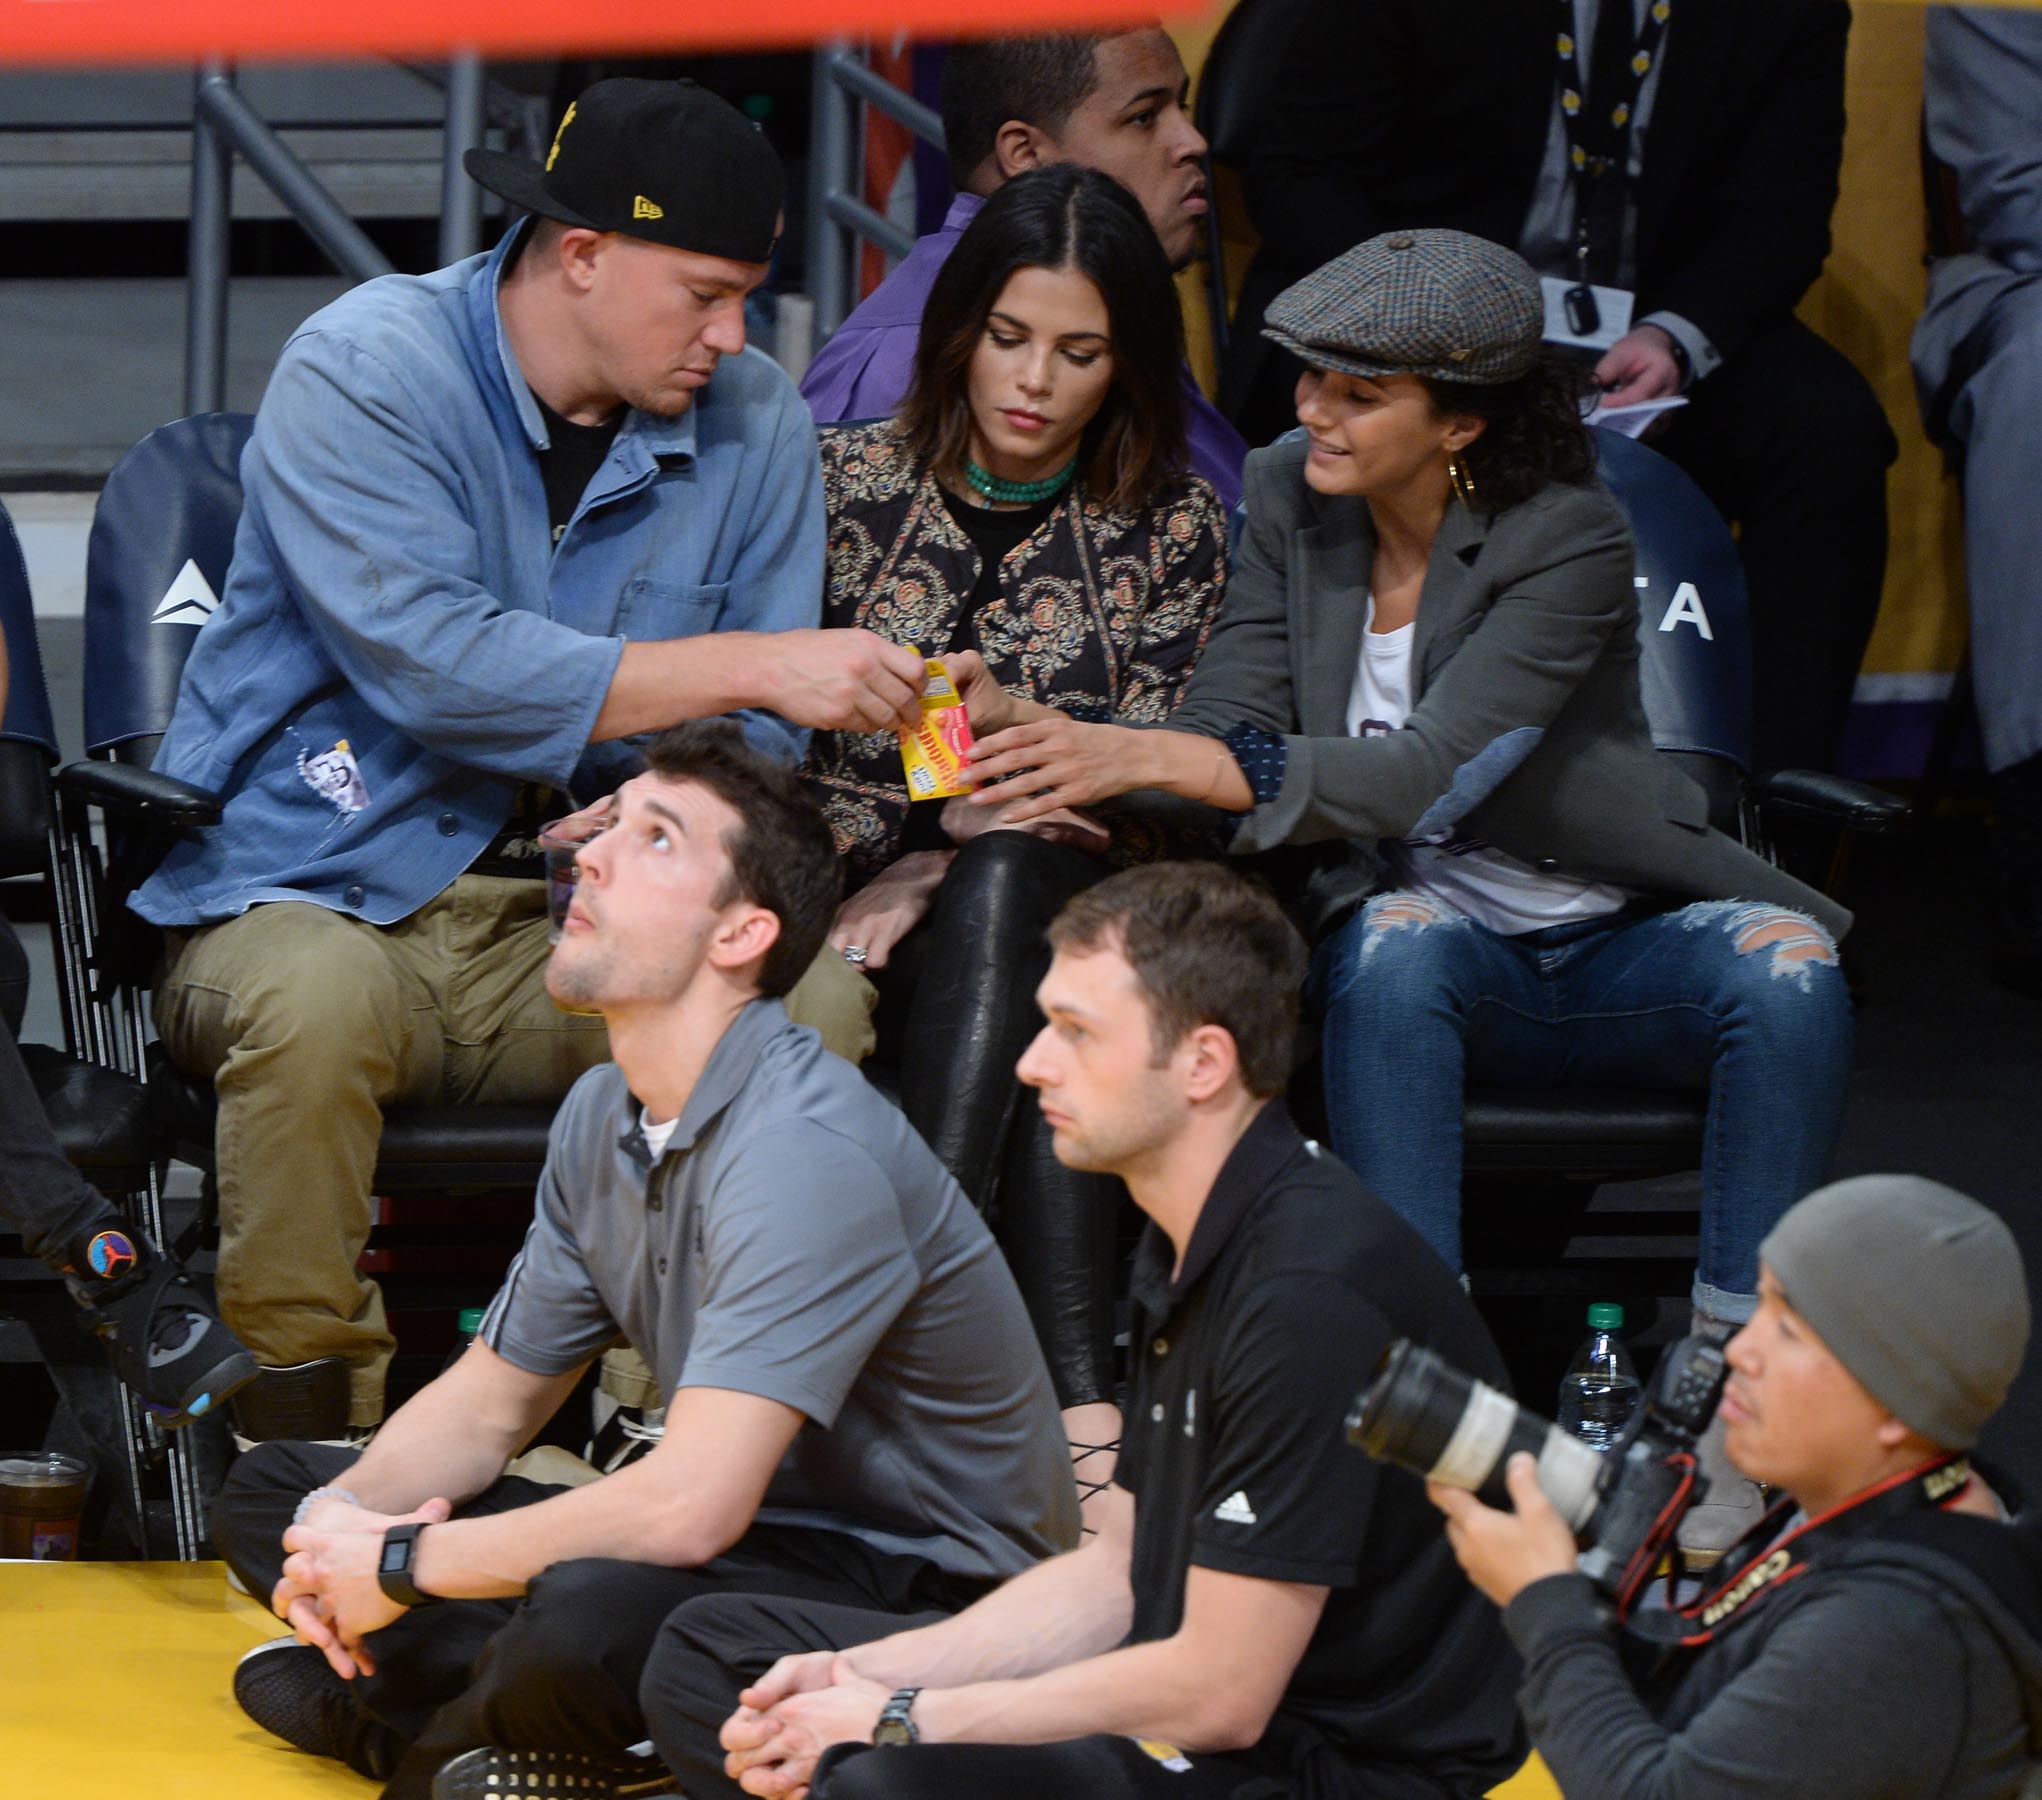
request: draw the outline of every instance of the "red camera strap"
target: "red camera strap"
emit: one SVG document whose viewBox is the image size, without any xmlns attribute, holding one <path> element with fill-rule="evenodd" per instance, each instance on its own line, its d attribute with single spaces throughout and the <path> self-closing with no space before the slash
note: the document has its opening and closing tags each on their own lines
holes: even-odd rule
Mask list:
<svg viewBox="0 0 2042 1800">
<path fill-rule="evenodd" d="M 1968 1490 L 1973 1476 L 1967 1456 L 1951 1453 L 1895 1475 L 1781 1535 L 1781 1528 L 1797 1507 L 1790 1497 L 1777 1502 L 1725 1558 L 1732 1571 L 1684 1607 L 1635 1612 L 1634 1599 L 1644 1585 L 1643 1578 L 1626 1581 L 1618 1606 L 1618 1621 L 1629 1634 L 1664 1648 L 1700 1648 L 1808 1568 L 1817 1554 L 1833 1542 L 1865 1535 L 1889 1520 L 1915 1511 L 1948 1509 Z M 1640 1554 L 1647 1571 L 1670 1539 L 1682 1507 L 1670 1504 L 1664 1535 L 1656 1531 L 1649 1552 Z"/>
</svg>

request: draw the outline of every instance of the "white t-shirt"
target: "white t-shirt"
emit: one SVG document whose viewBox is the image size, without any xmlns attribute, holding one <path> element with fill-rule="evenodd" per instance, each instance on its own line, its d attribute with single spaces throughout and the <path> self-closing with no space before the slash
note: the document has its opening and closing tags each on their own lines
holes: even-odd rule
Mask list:
<svg viewBox="0 0 2042 1800">
<path fill-rule="evenodd" d="M 1547 874 L 1479 840 L 1447 831 L 1420 840 L 1382 841 L 1401 884 L 1451 906 L 1499 934 L 1514 935 L 1616 911 L 1629 897 L 1621 888 L 1558 874 Z M 1370 594 L 1356 680 L 1350 696 L 1346 721 L 1351 736 L 1384 736 L 1404 726 L 1411 710 L 1411 663 L 1416 621 L 1390 632 L 1374 632 L 1375 598 Z"/>
<path fill-rule="evenodd" d="M 662 1123 L 655 1123 L 651 1118 L 648 1111 L 641 1106 L 639 1125 L 653 1162 L 657 1163 L 663 1154 L 679 1122 L 679 1115 Z"/>
</svg>

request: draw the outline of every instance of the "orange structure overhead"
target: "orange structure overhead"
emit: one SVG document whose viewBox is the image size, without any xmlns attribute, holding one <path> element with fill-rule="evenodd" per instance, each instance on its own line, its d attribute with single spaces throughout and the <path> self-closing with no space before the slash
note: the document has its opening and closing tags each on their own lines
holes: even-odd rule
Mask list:
<svg viewBox="0 0 2042 1800">
<path fill-rule="evenodd" d="M 0 0 L 0 63 L 191 62 L 208 56 L 291 57 L 375 54 L 442 55 L 459 48 L 506 56 L 611 50 L 716 50 L 796 44 L 845 35 L 952 37 L 1122 23 L 1185 10 L 1198 0 L 1164 0 L 1160 7 L 1135 0 L 817 0 L 609 0 L 596 7 L 566 7 L 555 0 L 176 0 Z"/>
</svg>

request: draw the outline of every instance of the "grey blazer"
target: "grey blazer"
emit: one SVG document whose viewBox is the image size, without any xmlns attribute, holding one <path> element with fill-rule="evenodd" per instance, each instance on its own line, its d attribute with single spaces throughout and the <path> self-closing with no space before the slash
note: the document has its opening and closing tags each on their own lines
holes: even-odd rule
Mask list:
<svg viewBox="0 0 2042 1800">
<path fill-rule="evenodd" d="M 1404 730 L 1366 739 L 1347 735 L 1346 710 L 1357 672 L 1374 545 L 1370 513 L 1360 498 L 1318 496 L 1303 482 L 1304 442 L 1285 439 L 1248 458 L 1245 525 L 1222 613 L 1169 727 L 1220 737 L 1243 720 L 1284 737 L 1287 761 L 1279 793 L 1244 816 L 1231 846 L 1237 854 L 1321 844 L 1305 883 L 1308 924 L 1322 932 L 1383 881 L 1373 841 L 1463 831 L 1543 870 L 1606 881 L 1673 901 L 1732 897 L 1768 901 L 1811 914 L 1839 938 L 1851 923 L 1848 912 L 1708 825 L 1704 792 L 1652 743 L 1640 698 L 1633 540 L 1607 489 L 1557 486 L 1495 515 L 1450 506 L 1425 575 L 1413 644 L 1414 706 Z"/>
</svg>

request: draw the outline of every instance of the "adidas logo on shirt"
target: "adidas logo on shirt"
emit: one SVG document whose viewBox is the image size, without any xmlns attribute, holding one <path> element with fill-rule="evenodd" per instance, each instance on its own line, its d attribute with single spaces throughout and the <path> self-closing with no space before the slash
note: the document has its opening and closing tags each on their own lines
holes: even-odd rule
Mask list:
<svg viewBox="0 0 2042 1800">
<path fill-rule="evenodd" d="M 1214 1517 L 1223 1522 L 1246 1525 L 1257 1524 L 1257 1516 L 1244 1491 L 1237 1491 L 1216 1507 Z"/>
</svg>

